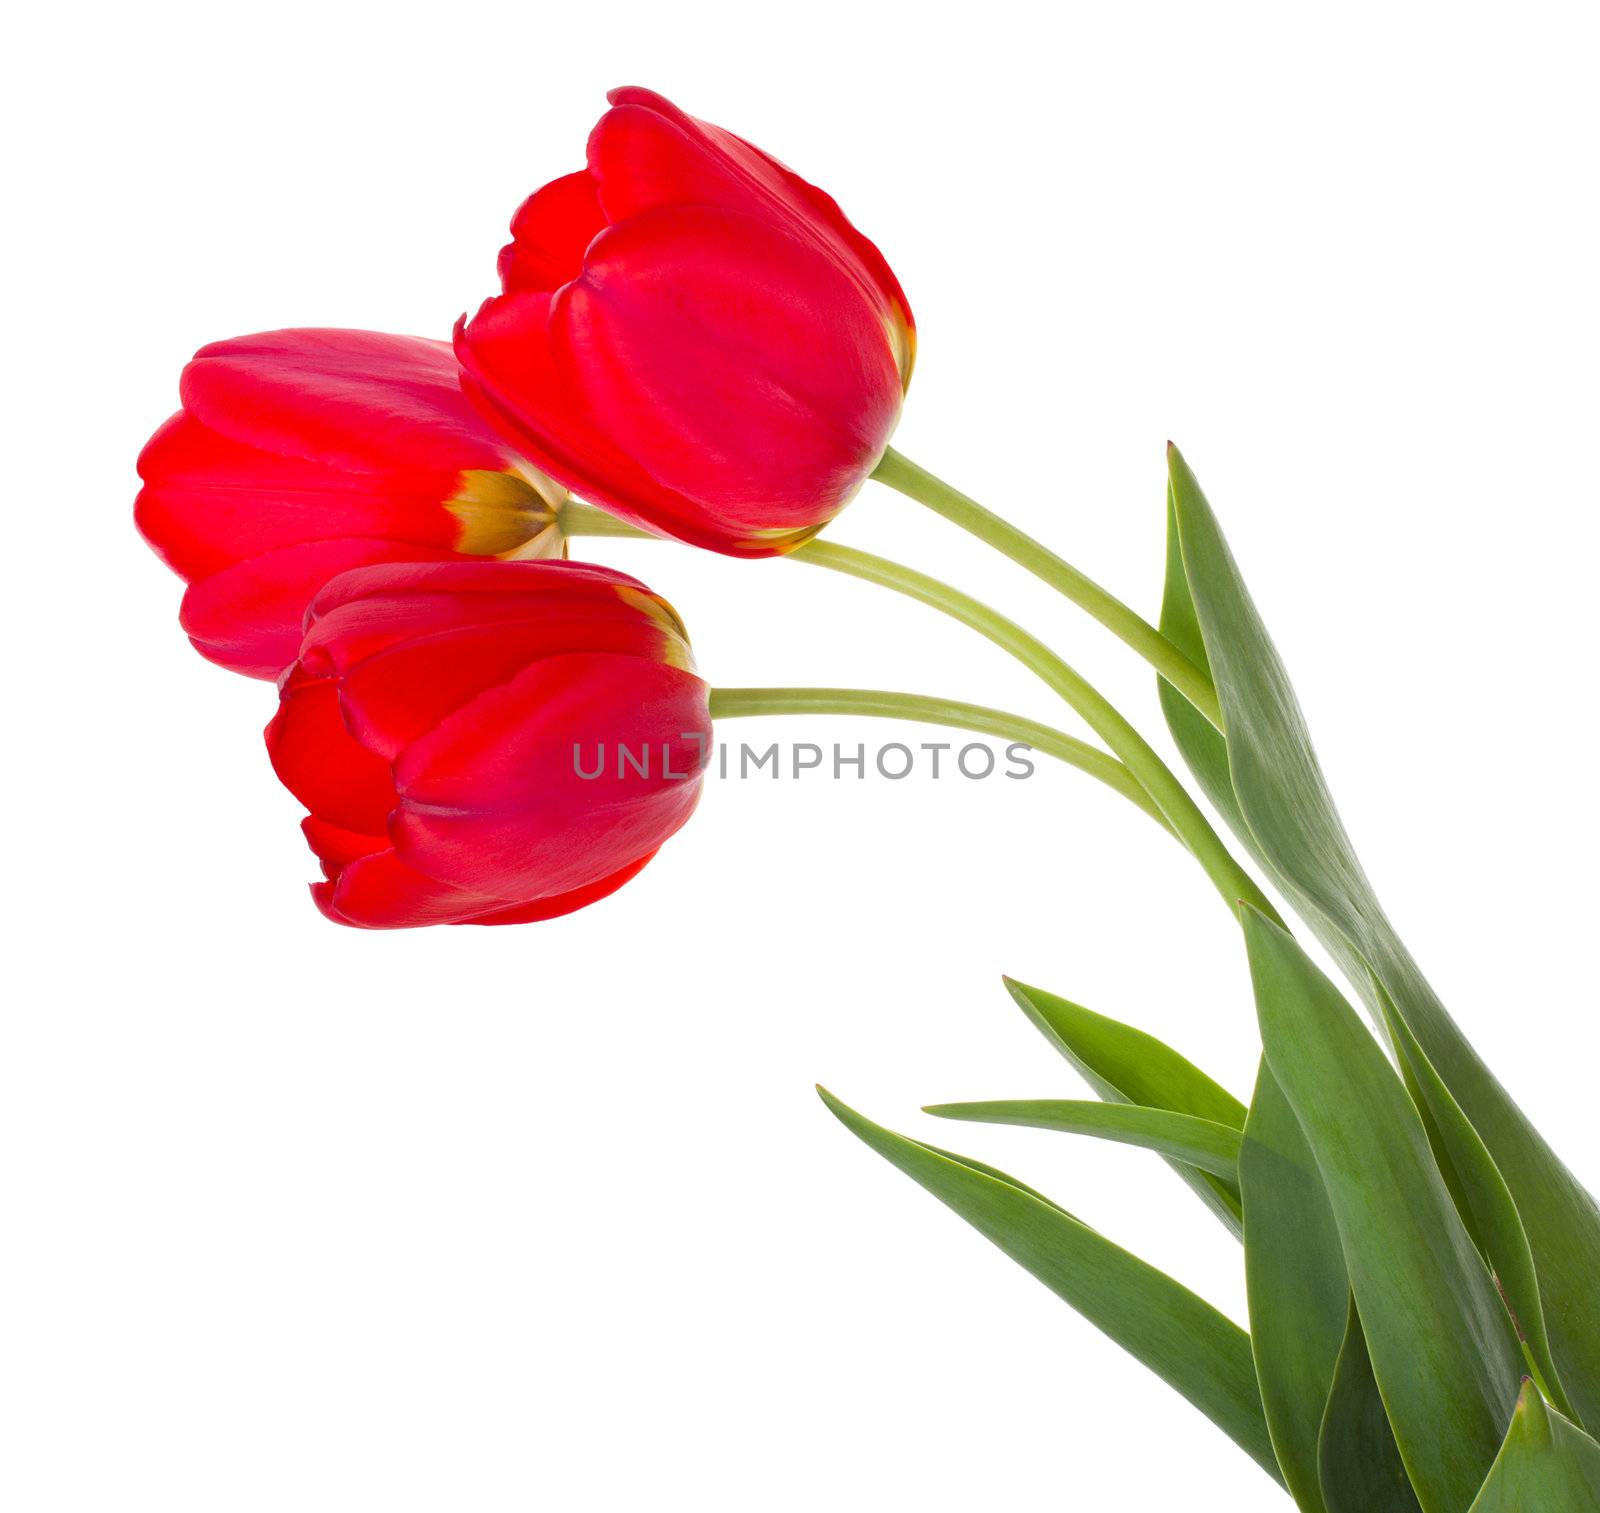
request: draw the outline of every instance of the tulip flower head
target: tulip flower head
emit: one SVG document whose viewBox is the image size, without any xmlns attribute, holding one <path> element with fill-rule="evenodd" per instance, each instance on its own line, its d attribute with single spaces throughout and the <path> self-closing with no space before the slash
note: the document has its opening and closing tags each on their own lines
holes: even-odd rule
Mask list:
<svg viewBox="0 0 1600 1513">
<path fill-rule="evenodd" d="M 564 554 L 558 515 L 566 491 L 519 456 L 461 395 L 456 362 L 447 342 L 358 331 L 301 329 L 211 343 L 196 354 L 179 381 L 183 408 L 159 429 L 141 454 L 136 522 L 149 543 L 189 583 L 179 619 L 201 655 L 246 675 L 274 679 L 296 657 L 306 605 L 329 578 L 357 566 L 388 561 L 450 561 L 463 555 L 542 558 Z"/>
<path fill-rule="evenodd" d="M 901 287 L 877 248 L 852 226 L 831 198 L 752 145 L 640 88 L 619 89 L 588 141 L 587 168 L 540 188 L 518 211 L 499 263 L 503 290 L 456 330 L 465 388 L 537 464 L 576 492 L 653 531 L 733 555 L 760 556 L 787 551 L 812 536 L 850 499 L 881 458 L 898 419 L 914 356 L 914 324 Z"/>
<path fill-rule="evenodd" d="M 633 877 L 689 816 L 697 802 L 710 733 L 706 686 L 695 674 L 683 624 L 666 602 L 620 572 L 581 563 L 476 561 L 377 565 L 346 572 L 329 583 L 312 602 L 299 657 L 281 679 L 279 711 L 267 730 L 268 753 L 281 780 L 311 812 L 302 828 L 326 875 L 311 891 L 322 912 L 339 923 L 376 928 L 452 923 L 505 924 L 552 918 L 602 898 Z"/>
</svg>

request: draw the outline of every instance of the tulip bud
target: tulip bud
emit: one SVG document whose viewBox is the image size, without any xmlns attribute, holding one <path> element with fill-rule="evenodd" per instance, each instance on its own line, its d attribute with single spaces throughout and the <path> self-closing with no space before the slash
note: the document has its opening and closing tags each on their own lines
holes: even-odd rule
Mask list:
<svg viewBox="0 0 1600 1513">
<path fill-rule="evenodd" d="M 914 326 L 904 294 L 880 252 L 848 222 L 832 199 L 753 146 L 641 89 L 622 89 L 589 138 L 587 169 L 545 185 L 519 209 L 500 263 L 503 292 L 456 328 L 465 388 L 537 464 L 576 492 L 651 530 L 732 555 L 759 556 L 788 551 L 816 532 L 849 500 L 878 463 L 898 419 L 914 356 Z"/>
<path fill-rule="evenodd" d="M 448 561 L 463 555 L 541 558 L 565 552 L 557 515 L 566 491 L 518 456 L 460 394 L 455 360 L 447 343 L 358 331 L 288 330 L 215 343 L 198 351 L 179 382 L 183 407 L 149 441 L 137 463 L 144 485 L 136 505 L 136 523 L 156 551 L 189 583 L 179 620 L 201 655 L 246 675 L 274 679 L 296 655 L 306 606 L 325 581 L 349 568 L 386 561 Z"/>
<path fill-rule="evenodd" d="M 268 750 L 277 775 L 311 812 L 302 827 L 327 879 L 311 889 L 321 911 L 339 923 L 376 929 L 449 923 L 507 924 L 550 918 L 595 902 L 634 876 L 688 817 L 697 802 L 710 732 L 706 685 L 695 675 L 684 626 L 668 604 L 630 577 L 585 562 L 383 564 L 342 573 L 315 596 L 298 658 L 280 682 L 280 709 L 266 732 Z"/>
</svg>

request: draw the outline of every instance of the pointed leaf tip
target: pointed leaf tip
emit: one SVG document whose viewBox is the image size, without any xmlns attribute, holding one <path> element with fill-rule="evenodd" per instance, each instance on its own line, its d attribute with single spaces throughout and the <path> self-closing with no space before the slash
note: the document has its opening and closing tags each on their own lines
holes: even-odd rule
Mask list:
<svg viewBox="0 0 1600 1513">
<path fill-rule="evenodd" d="M 1271 1476 L 1281 1479 L 1263 1419 L 1248 1337 L 1239 1327 L 1186 1288 L 1104 1238 L 1039 1193 L 996 1169 L 892 1132 L 839 1105 L 833 1109 L 859 1138 L 960 1216 L 1184 1396 L 1240 1445 Z"/>
<path fill-rule="evenodd" d="M 1010 994 L 1032 1023 L 1105 1101 L 1192 1115 L 1242 1130 L 1246 1112 L 1243 1105 L 1176 1051 L 1142 1031 L 1025 984 L 1008 979 Z M 1212 1173 L 1194 1170 L 1179 1162 L 1173 1168 L 1234 1235 L 1241 1231 L 1237 1192 Z"/>
<path fill-rule="evenodd" d="M 1468 1513 L 1525 1513 L 1529 1508 L 1551 1513 L 1574 1513 L 1600 1507 L 1600 1443 L 1545 1402 L 1531 1379 L 1525 1377 L 1500 1452 Z"/>
</svg>

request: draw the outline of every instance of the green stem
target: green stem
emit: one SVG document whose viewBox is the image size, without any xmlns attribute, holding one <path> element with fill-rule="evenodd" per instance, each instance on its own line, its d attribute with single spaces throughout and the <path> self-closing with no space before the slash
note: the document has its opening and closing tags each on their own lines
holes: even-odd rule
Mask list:
<svg viewBox="0 0 1600 1513">
<path fill-rule="evenodd" d="M 900 719 L 963 729 L 1019 742 L 1085 772 L 1129 800 L 1171 833 L 1170 822 L 1124 764 L 1088 743 L 1034 720 L 979 705 L 907 693 L 865 689 L 796 687 L 792 688 L 714 688 L 709 695 L 713 720 L 773 714 L 845 714 Z"/>
<path fill-rule="evenodd" d="M 1280 916 L 1250 875 L 1240 867 L 1177 778 L 1124 717 L 1085 679 L 1030 633 L 973 598 L 940 581 L 875 556 L 823 540 L 815 540 L 789 554 L 791 559 L 829 568 L 896 590 L 951 615 L 1010 652 L 1051 686 L 1099 734 L 1161 814 L 1166 825 L 1194 855 L 1230 908 L 1242 899 L 1277 921 Z M 568 536 L 658 537 L 617 520 L 604 511 L 572 502 L 563 509 L 563 526 Z"/>
<path fill-rule="evenodd" d="M 558 519 L 564 534 L 569 537 L 620 537 L 658 539 L 650 533 L 625 522 L 605 510 L 570 499 L 560 507 Z"/>
<path fill-rule="evenodd" d="M 1092 616 L 1134 650 L 1220 730 L 1223 720 L 1217 695 L 1207 674 L 1145 619 L 1081 571 L 1029 535 L 891 448 L 886 451 L 872 477 L 937 513 L 1018 563 Z"/>
<path fill-rule="evenodd" d="M 1245 900 L 1275 920 L 1279 916 L 1251 877 L 1240 867 L 1182 784 L 1126 718 L 1086 679 L 1033 635 L 994 610 L 953 587 L 914 570 L 873 555 L 823 540 L 814 540 L 788 554 L 792 560 L 827 568 L 894 590 L 944 612 L 997 644 L 1036 674 L 1068 703 L 1124 764 L 1158 806 L 1230 908 Z"/>
</svg>

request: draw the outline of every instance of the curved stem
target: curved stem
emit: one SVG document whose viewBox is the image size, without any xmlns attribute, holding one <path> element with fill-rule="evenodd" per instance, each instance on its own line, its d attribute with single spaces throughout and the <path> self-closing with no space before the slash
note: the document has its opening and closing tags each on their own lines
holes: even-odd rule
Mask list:
<svg viewBox="0 0 1600 1513">
<path fill-rule="evenodd" d="M 1091 615 L 1149 663 L 1220 730 L 1222 719 L 1218 697 L 1208 675 L 1153 625 L 1081 571 L 1029 535 L 891 448 L 886 451 L 872 477 L 927 507 L 1015 561 Z"/>
<path fill-rule="evenodd" d="M 790 560 L 809 563 L 888 587 L 950 615 L 1003 648 L 1042 679 L 1078 713 L 1143 786 L 1197 860 L 1230 908 L 1246 900 L 1276 921 L 1278 914 L 1251 877 L 1241 868 L 1183 785 L 1125 717 L 1091 684 L 1036 637 L 986 605 L 937 579 L 871 554 L 823 540 L 813 540 L 789 554 Z"/>
<path fill-rule="evenodd" d="M 816 539 L 788 555 L 794 560 L 822 566 L 894 589 L 953 616 L 1011 653 L 1052 687 L 1101 736 L 1163 816 L 1164 821 L 1194 855 L 1230 908 L 1244 899 L 1276 921 L 1281 918 L 1250 875 L 1241 868 L 1177 778 L 1124 717 L 1085 679 L 1030 633 L 973 598 L 933 578 L 876 556 Z M 662 539 L 615 519 L 606 512 L 574 501 L 563 508 L 563 528 L 569 536 L 618 536 Z M 891 453 L 905 467 L 915 467 Z"/>
<path fill-rule="evenodd" d="M 713 688 L 710 694 L 710 709 L 713 720 L 772 714 L 847 714 L 900 719 L 963 729 L 1019 742 L 1087 773 L 1135 804 L 1170 833 L 1173 827 L 1153 800 L 1123 763 L 1088 743 L 1036 721 L 980 705 L 900 692 L 844 688 L 795 687 L 791 688 Z"/>
</svg>

